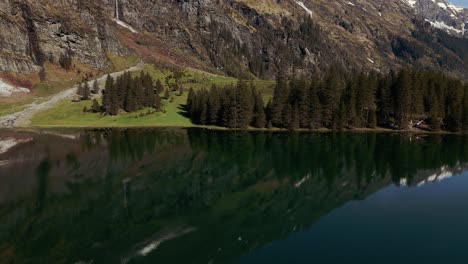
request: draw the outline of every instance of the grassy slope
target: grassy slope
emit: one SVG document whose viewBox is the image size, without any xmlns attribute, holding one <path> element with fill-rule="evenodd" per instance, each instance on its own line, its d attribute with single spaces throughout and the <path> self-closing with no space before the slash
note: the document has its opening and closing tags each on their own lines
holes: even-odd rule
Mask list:
<svg viewBox="0 0 468 264">
<path fill-rule="evenodd" d="M 73 70 L 67 71 L 63 70 L 57 65 L 46 63 L 44 66 L 46 74 L 47 82 L 40 82 L 38 74 L 18 75 L 18 78 L 30 80 L 33 85 L 32 93 L 27 94 L 15 95 L 11 98 L 0 98 L 0 116 L 4 116 L 10 114 L 23 110 L 27 105 L 35 101 L 40 102 L 47 99 L 47 97 L 69 88 L 79 81 L 80 81 L 84 74 L 91 72 L 95 75 L 101 75 L 104 73 L 93 70 L 88 67 L 75 62 Z M 132 56 L 125 58 L 110 54 L 108 54 L 109 62 L 107 72 L 121 71 L 134 65 L 138 64 L 138 59 L 136 56 Z"/>
<path fill-rule="evenodd" d="M 104 116 L 100 114 L 83 112 L 84 107 L 90 108 L 92 103 L 87 101 L 76 103 L 68 101 L 64 101 L 56 107 L 38 114 L 32 119 L 32 126 L 41 127 L 154 127 L 161 126 L 184 127 L 194 126 L 189 119 L 184 116 L 182 108 L 186 102 L 188 89 L 192 87 L 195 89 L 200 89 L 204 87 L 210 87 L 213 83 L 219 86 L 236 83 L 236 79 L 228 77 L 209 74 L 191 69 L 186 69 L 186 75 L 181 81 L 182 85 L 185 89 L 185 93 L 181 96 L 171 93 L 171 97 L 175 100 L 172 103 L 167 100 L 163 100 L 164 108 L 165 112 L 146 114 L 151 109 L 146 109 L 133 113 L 124 113 L 117 116 Z M 172 73 L 170 71 L 157 69 L 152 66 L 147 65 L 144 70 L 150 74 L 155 80 L 159 79 L 165 85 L 165 77 Z M 255 80 L 254 83 L 268 98 L 271 94 L 273 89 L 274 82 L 270 81 Z"/>
</svg>

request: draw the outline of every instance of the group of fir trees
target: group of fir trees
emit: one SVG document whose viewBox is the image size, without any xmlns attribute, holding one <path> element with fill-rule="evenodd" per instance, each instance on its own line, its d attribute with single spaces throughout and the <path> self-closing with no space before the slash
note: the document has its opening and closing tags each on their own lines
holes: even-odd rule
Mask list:
<svg viewBox="0 0 468 264">
<path fill-rule="evenodd" d="M 91 94 L 98 94 L 100 90 L 97 80 L 96 79 L 93 83 L 92 89 L 89 85 L 88 81 L 84 81 L 78 85 L 77 94 L 80 98 L 80 100 L 87 100 L 91 99 Z"/>
<path fill-rule="evenodd" d="M 91 89 L 88 83 L 89 82 L 83 81 L 85 82 L 81 83 L 78 85 L 77 94 L 80 98 L 80 100 L 88 100 L 90 99 Z"/>
<path fill-rule="evenodd" d="M 161 101 L 159 94 L 162 90 L 162 86 L 159 81 L 154 86 L 153 80 L 149 74 L 143 73 L 139 76 L 133 77 L 127 72 L 120 76 L 115 81 L 112 76 L 108 75 L 103 92 L 102 109 L 103 112 L 108 115 L 117 115 L 121 109 L 127 112 L 133 112 L 147 107 L 151 107 L 160 110 L 161 106 Z"/>
<path fill-rule="evenodd" d="M 266 117 L 263 100 L 261 95 L 257 90 L 253 83 L 248 84 L 244 81 L 240 81 L 235 85 L 230 85 L 223 88 L 219 88 L 214 85 L 209 89 L 204 89 L 196 91 L 190 89 L 188 94 L 187 105 L 186 105 L 189 116 L 194 123 L 204 125 L 213 125 L 231 128 L 246 128 L 250 126 L 260 128 L 266 127 Z"/>
<path fill-rule="evenodd" d="M 404 130 L 415 126 L 426 127 L 432 130 L 468 131 L 468 84 L 436 72 L 420 72 L 406 69 L 384 75 L 373 73 L 350 73 L 332 68 L 321 78 L 293 78 L 288 80 L 279 75 L 272 100 L 264 107 L 261 94 L 252 86 L 241 81 L 235 86 L 228 86 L 221 89 L 214 86 L 210 89 L 197 91 L 190 90 L 187 103 L 188 114 L 194 123 L 205 125 L 215 125 L 232 128 L 245 128 L 249 126 L 260 128 L 273 127 L 292 129 L 310 129 L 327 128 L 337 130 L 348 128 L 376 128 L 377 126 Z"/>
<path fill-rule="evenodd" d="M 448 77 L 440 73 L 432 72 L 424 72 L 405 69 L 385 75 L 370 73 L 350 74 L 331 68 L 322 79 L 300 79 L 294 78 L 288 81 L 278 78 L 273 100 L 269 103 L 266 111 L 273 125 L 277 127 L 294 129 L 303 128 L 328 128 L 337 130 L 347 128 L 374 128 L 378 126 L 405 130 L 420 123 L 428 124 L 430 129 L 435 130 L 443 129 L 458 132 L 467 129 L 467 119 L 464 114 L 467 110 L 468 85 L 459 80 Z"/>
</svg>

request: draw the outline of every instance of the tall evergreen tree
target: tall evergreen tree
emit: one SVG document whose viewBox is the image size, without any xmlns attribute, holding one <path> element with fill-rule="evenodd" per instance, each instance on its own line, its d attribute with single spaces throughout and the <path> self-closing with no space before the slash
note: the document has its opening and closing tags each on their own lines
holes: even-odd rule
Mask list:
<svg viewBox="0 0 468 264">
<path fill-rule="evenodd" d="M 81 99 L 84 95 L 84 90 L 83 83 L 79 83 L 77 90 L 77 94 L 80 98 Z"/>
<path fill-rule="evenodd" d="M 125 111 L 130 112 L 132 112 L 138 110 L 138 99 L 136 91 L 136 86 L 137 86 L 135 81 L 127 79 L 126 81 L 127 85 L 125 89 L 126 89 L 124 103 L 124 107 Z"/>
<path fill-rule="evenodd" d="M 160 80 L 158 79 L 156 82 L 155 88 L 156 92 L 157 93 L 159 94 L 163 92 L 164 91 L 164 87 Z"/>
<path fill-rule="evenodd" d="M 90 88 L 88 82 L 85 82 L 82 89 L 83 89 L 83 93 L 82 98 L 84 100 L 89 100 L 90 98 Z"/>
<path fill-rule="evenodd" d="M 93 84 L 92 93 L 94 94 L 98 94 L 100 90 L 99 87 L 99 85 L 97 79 L 93 82 Z"/>
<path fill-rule="evenodd" d="M 327 74 L 320 88 L 319 92 L 322 109 L 322 117 L 323 125 L 328 128 L 332 128 L 334 116 L 336 114 L 339 108 L 340 100 L 343 89 L 343 84 L 338 73 L 335 68 L 331 68 Z"/>
<path fill-rule="evenodd" d="M 166 89 L 164 94 L 164 98 L 167 100 L 168 100 L 170 96 L 169 89 Z"/>
<path fill-rule="evenodd" d="M 264 102 L 260 93 L 258 91 L 255 95 L 254 117 L 254 119 L 252 125 L 252 126 L 258 128 L 265 128 L 266 124 L 266 116 L 264 108 Z"/>
<path fill-rule="evenodd" d="M 337 118 L 337 122 L 335 122 L 335 129 L 343 130 L 346 127 L 347 123 L 347 107 L 345 98 L 343 97 L 340 103 L 339 112 Z"/>
<path fill-rule="evenodd" d="M 250 123 L 251 123 L 253 110 L 253 99 L 252 90 L 248 88 L 246 83 L 244 81 L 240 80 L 237 85 L 236 94 L 236 101 L 237 105 L 236 107 L 237 117 L 237 121 L 236 128 L 247 128 Z"/>
<path fill-rule="evenodd" d="M 101 107 L 96 99 L 93 99 L 92 110 L 94 113 L 98 113 L 101 112 Z"/>
<path fill-rule="evenodd" d="M 211 125 L 215 125 L 218 124 L 219 116 L 221 107 L 220 96 L 217 87 L 213 84 L 210 89 L 210 95 L 208 99 L 208 112 L 207 123 Z"/>
<path fill-rule="evenodd" d="M 309 111 L 310 123 L 309 128 L 315 129 L 318 128 L 322 127 L 322 109 L 319 97 L 318 90 L 318 85 L 319 87 L 318 81 L 314 80 L 313 80 L 309 89 L 310 106 Z"/>
<path fill-rule="evenodd" d="M 395 99 L 396 97 L 395 104 L 396 102 L 395 109 L 395 113 L 398 127 L 401 129 L 406 129 L 408 128 L 411 106 L 411 80 L 409 72 L 406 68 L 399 73 L 395 85 Z"/>
<path fill-rule="evenodd" d="M 468 84 L 465 84 L 464 87 L 463 107 L 462 124 L 462 130 L 464 133 L 468 133 Z"/>
<path fill-rule="evenodd" d="M 290 109 L 292 110 L 291 113 L 290 121 L 288 125 L 288 129 L 291 130 L 296 130 L 300 128 L 299 112 L 299 108 L 297 104 L 294 104 L 292 108 Z"/>
<path fill-rule="evenodd" d="M 289 95 L 289 91 L 287 82 L 282 75 L 283 74 L 278 74 L 275 88 L 273 98 L 271 109 L 271 119 L 274 126 L 279 127 L 285 127 L 283 121 L 282 115 L 283 115 L 284 108 L 287 103 Z"/>
</svg>

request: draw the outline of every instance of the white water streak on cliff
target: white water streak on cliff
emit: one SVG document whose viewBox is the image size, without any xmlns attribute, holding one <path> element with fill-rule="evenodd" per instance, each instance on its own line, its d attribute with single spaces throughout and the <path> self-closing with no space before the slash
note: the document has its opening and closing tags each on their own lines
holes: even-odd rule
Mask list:
<svg viewBox="0 0 468 264">
<path fill-rule="evenodd" d="M 115 0 L 115 19 L 114 19 L 117 24 L 123 27 L 128 29 L 129 30 L 133 33 L 138 33 L 138 31 L 128 24 L 121 20 L 120 19 L 120 15 L 119 4 L 118 0 Z"/>
</svg>

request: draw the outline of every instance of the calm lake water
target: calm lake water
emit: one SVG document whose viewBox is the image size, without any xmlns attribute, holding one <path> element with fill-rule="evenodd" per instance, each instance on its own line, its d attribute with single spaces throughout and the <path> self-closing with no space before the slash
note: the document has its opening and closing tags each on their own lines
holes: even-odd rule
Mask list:
<svg viewBox="0 0 468 264">
<path fill-rule="evenodd" d="M 468 139 L 461 136 L 415 136 L 392 134 L 333 134 L 228 132 L 193 129 L 134 129 L 128 130 L 51 131 L 30 132 L 0 131 L 0 263 L 468 263 Z"/>
</svg>

